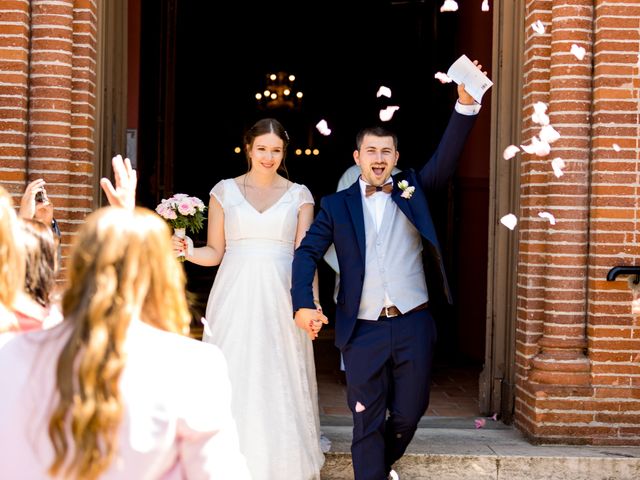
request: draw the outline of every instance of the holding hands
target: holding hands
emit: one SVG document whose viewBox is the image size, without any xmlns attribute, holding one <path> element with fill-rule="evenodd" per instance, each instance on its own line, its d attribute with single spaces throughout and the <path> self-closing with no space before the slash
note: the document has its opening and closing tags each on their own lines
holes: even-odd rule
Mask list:
<svg viewBox="0 0 640 480">
<path fill-rule="evenodd" d="M 295 312 L 295 321 L 297 326 L 306 332 L 310 339 L 313 340 L 317 338 L 319 332 L 324 324 L 328 324 L 328 318 L 322 313 L 322 309 L 319 305 L 316 309 L 306 308 L 301 308 Z"/>
</svg>

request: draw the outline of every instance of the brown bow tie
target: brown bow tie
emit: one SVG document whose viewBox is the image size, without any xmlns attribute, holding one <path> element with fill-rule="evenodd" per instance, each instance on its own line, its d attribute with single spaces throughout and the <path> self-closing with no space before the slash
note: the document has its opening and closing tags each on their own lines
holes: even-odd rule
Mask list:
<svg viewBox="0 0 640 480">
<path fill-rule="evenodd" d="M 373 194 L 373 193 L 382 191 L 383 192 L 389 194 L 392 192 L 393 188 L 393 183 L 387 183 L 381 186 L 366 185 L 365 190 L 365 196 L 368 197 Z"/>
</svg>

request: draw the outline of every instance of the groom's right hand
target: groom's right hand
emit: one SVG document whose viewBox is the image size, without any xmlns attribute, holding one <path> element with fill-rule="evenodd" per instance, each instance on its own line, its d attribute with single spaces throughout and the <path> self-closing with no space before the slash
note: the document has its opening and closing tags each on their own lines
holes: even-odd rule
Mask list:
<svg viewBox="0 0 640 480">
<path fill-rule="evenodd" d="M 306 332 L 310 339 L 313 340 L 318 337 L 318 333 L 323 324 L 328 324 L 328 318 L 323 314 L 321 309 L 301 308 L 295 312 L 295 321 L 297 326 Z"/>
</svg>

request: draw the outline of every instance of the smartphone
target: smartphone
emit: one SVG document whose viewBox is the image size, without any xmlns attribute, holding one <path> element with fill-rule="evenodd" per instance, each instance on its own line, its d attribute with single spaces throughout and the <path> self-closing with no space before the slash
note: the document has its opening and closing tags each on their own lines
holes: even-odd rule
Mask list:
<svg viewBox="0 0 640 480">
<path fill-rule="evenodd" d="M 35 196 L 35 201 L 39 203 L 44 203 L 46 199 L 46 194 L 44 189 L 43 189 L 39 191 L 38 191 Z"/>
</svg>

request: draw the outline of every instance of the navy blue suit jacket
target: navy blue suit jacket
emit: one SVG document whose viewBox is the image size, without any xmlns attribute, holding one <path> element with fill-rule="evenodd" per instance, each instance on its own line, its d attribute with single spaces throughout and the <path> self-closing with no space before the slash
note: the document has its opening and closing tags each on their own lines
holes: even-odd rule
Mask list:
<svg viewBox="0 0 640 480">
<path fill-rule="evenodd" d="M 321 201 L 320 209 L 299 247 L 295 251 L 292 269 L 292 286 L 291 291 L 294 312 L 301 308 L 315 308 L 313 300 L 312 283 L 317 264 L 331 244 L 335 244 L 340 273 L 340 285 L 337 298 L 335 328 L 336 332 L 335 343 L 340 350 L 348 343 L 356 323 L 364 281 L 366 248 L 362 196 L 358 180 L 350 188 L 324 197 Z M 391 196 L 399 208 L 415 226 L 423 237 L 423 245 L 439 267 L 444 289 L 450 303 L 451 298 L 441 255 L 441 251 L 424 191 L 443 188 L 453 174 L 466 139 L 478 115 L 466 116 L 454 111 L 437 149 L 431 158 L 418 173 L 411 169 L 393 176 L 394 187 Z M 410 186 L 415 186 L 415 192 L 410 199 L 401 198 L 402 191 L 396 186 L 400 180 L 406 180 Z"/>
</svg>

